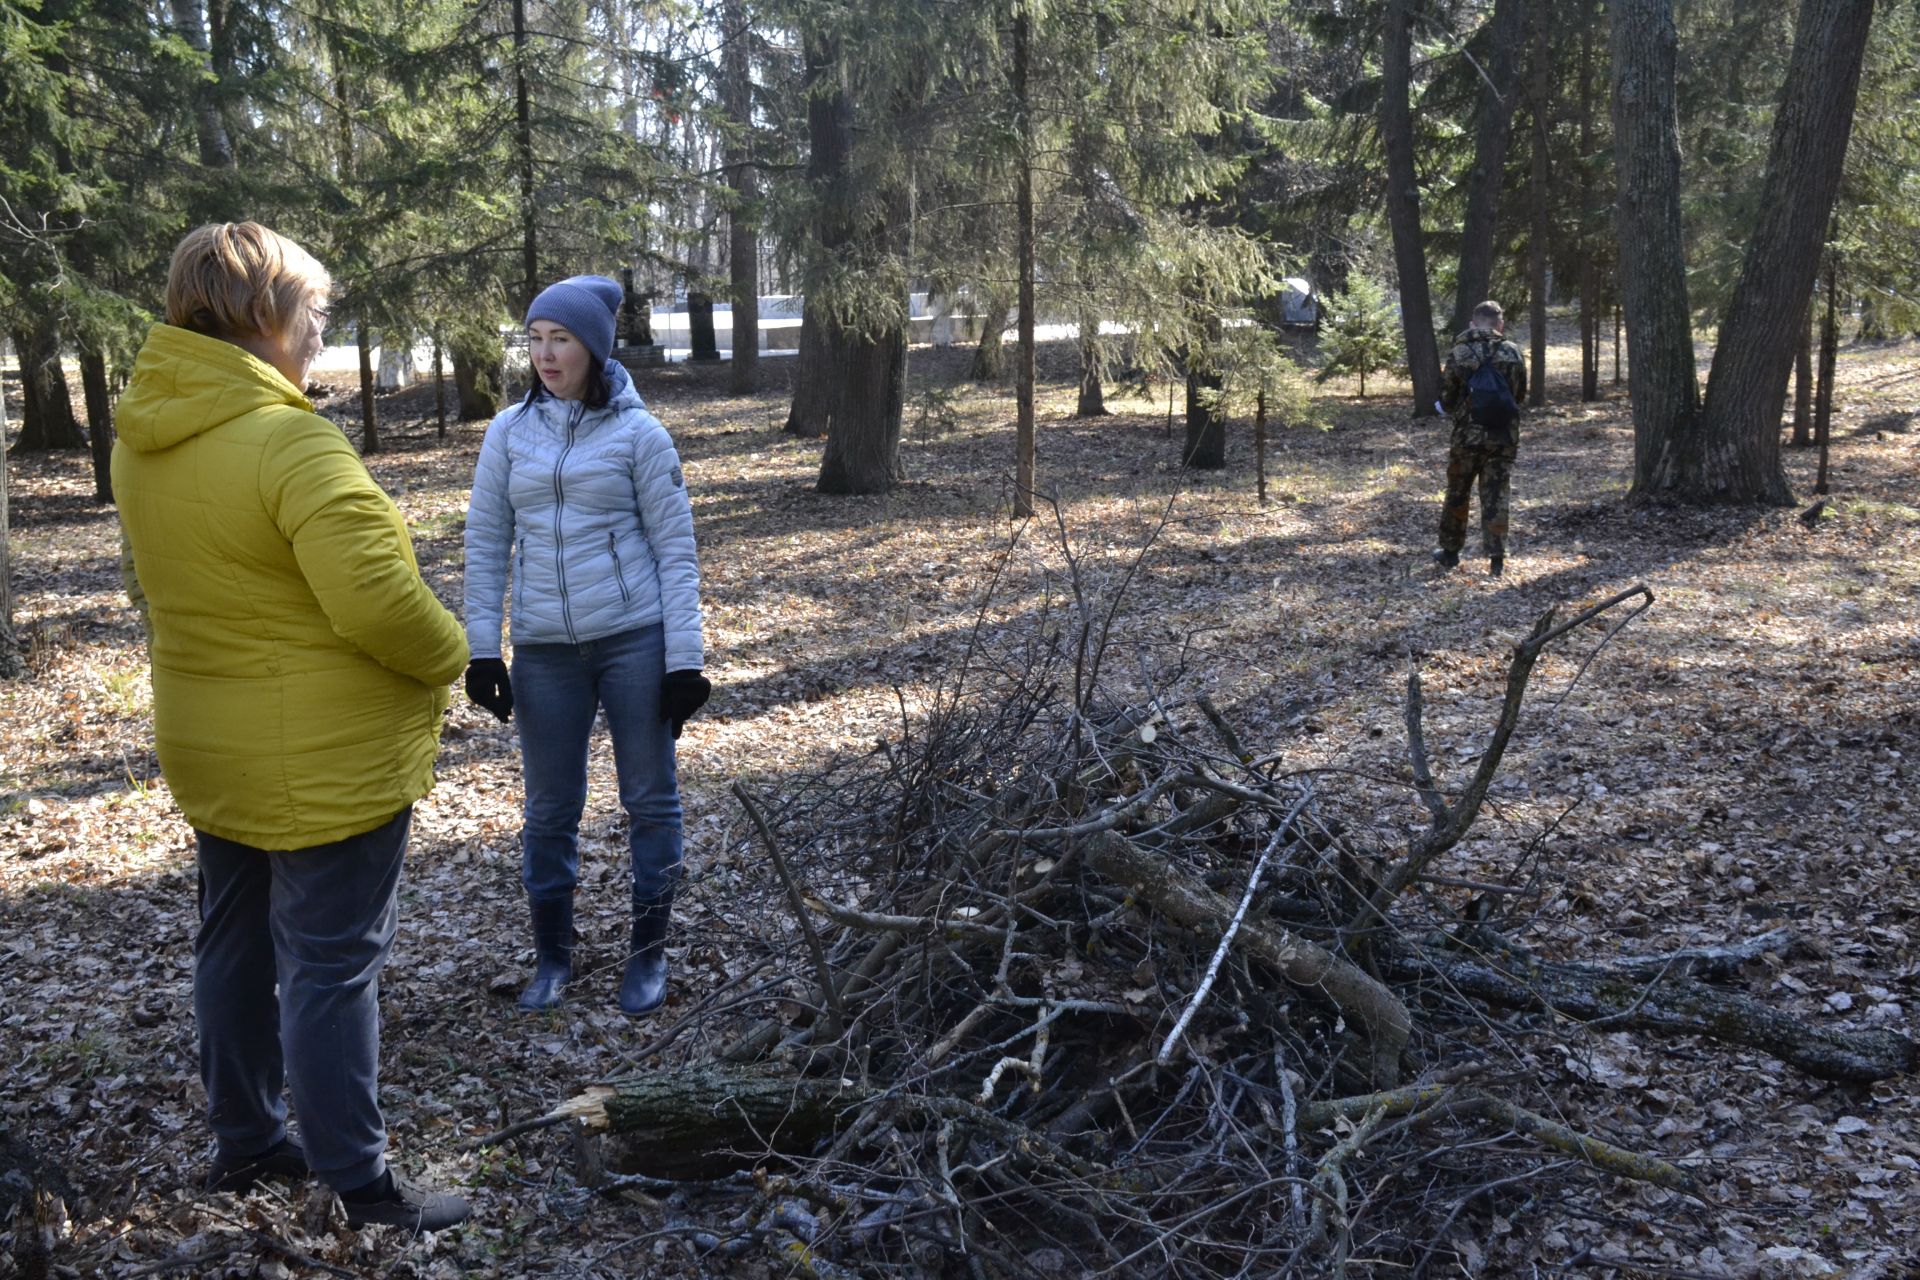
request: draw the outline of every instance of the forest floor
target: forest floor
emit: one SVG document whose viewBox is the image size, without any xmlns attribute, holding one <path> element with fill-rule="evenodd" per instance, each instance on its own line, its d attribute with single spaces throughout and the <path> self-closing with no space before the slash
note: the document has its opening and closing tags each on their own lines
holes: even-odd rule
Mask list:
<svg viewBox="0 0 1920 1280">
<path fill-rule="evenodd" d="M 790 361 L 769 361 L 761 395 L 728 396 L 725 367 L 651 371 L 639 387 L 681 445 L 701 548 L 714 701 L 680 741 L 690 879 L 676 918 L 674 1014 L 725 980 L 744 907 L 769 893 L 728 785 L 743 778 L 763 793 L 893 734 L 967 644 L 976 619 L 1022 626 L 1062 584 L 1062 527 L 1090 591 L 1103 601 L 1150 541 L 1126 593 L 1114 660 L 1119 684 L 1209 694 L 1255 752 L 1335 773 L 1346 822 L 1391 849 L 1422 823 L 1408 775 L 1401 708 L 1410 651 L 1426 673 L 1427 733 L 1446 784 L 1468 769 L 1499 705 L 1509 650 L 1541 612 L 1647 583 L 1656 600 L 1591 660 L 1543 663 L 1487 815 L 1441 870 L 1464 881 L 1517 884 L 1508 923 L 1545 955 L 1594 957 L 1791 931 L 1791 951 L 1748 969 L 1747 990 L 1811 1023 L 1919 1031 L 1920 1011 L 1920 344 L 1845 347 L 1825 508 L 1671 510 L 1626 502 L 1633 436 L 1622 387 L 1583 405 L 1563 378 L 1524 423 L 1506 576 L 1487 577 L 1474 531 L 1460 570 L 1441 574 L 1428 558 L 1447 452 L 1444 427 L 1404 419 L 1404 393 L 1376 385 L 1365 400 L 1335 382 L 1316 402 L 1329 428 L 1274 428 L 1266 504 L 1256 501 L 1250 431 L 1234 422 L 1225 473 L 1182 473 L 1164 402 L 1113 399 L 1114 417 L 1072 421 L 1072 352 L 1049 349 L 1041 366 L 1039 481 L 1059 502 L 1016 541 L 1009 517 L 1012 393 L 963 381 L 967 350 L 914 350 L 902 487 L 883 498 L 815 494 L 820 445 L 782 435 Z M 208 1153 L 189 998 L 195 885 L 191 836 L 157 774 L 143 646 L 118 580 L 114 514 L 93 501 L 87 457 L 75 453 L 11 458 L 16 613 L 31 669 L 0 696 L 0 1211 L 32 1174 L 62 1194 L 61 1274 L 320 1275 L 451 1276 L 713 1274 L 653 1203 L 583 1189 L 558 1131 L 478 1154 L 460 1144 L 627 1068 L 663 1019 L 632 1023 L 612 1008 L 624 931 L 623 836 L 604 740 L 595 753 L 581 896 L 582 974 L 562 1012 L 529 1019 L 512 1006 L 530 956 L 517 868 L 518 768 L 513 733 L 456 695 L 435 791 L 417 807 L 399 941 L 384 980 L 384 1103 L 400 1167 L 472 1198 L 474 1221 L 430 1240 L 349 1232 L 297 1189 L 232 1200 L 196 1190 Z M 1544 1043 L 1534 1061 L 1575 1124 L 1695 1170 L 1705 1202 L 1594 1175 L 1582 1214 L 1466 1212 L 1486 1259 L 1460 1254 L 1456 1273 L 1624 1276 L 1906 1276 L 1920 1268 L 1920 1103 L 1908 1078 L 1864 1089 L 1821 1083 L 1758 1053 L 1703 1041 L 1577 1030 Z M 369 465 L 411 521 L 426 577 L 457 608 L 465 494 L 484 423 L 435 436 L 430 389 L 381 397 L 386 448 Z M 1813 453 L 1789 449 L 1785 467 L 1807 506 Z M 342 381 L 319 404 L 344 422 L 358 405 Z M 699 1036 L 674 1048 L 675 1063 L 712 1050 Z M 1432 889 L 1464 909 L 1474 889 Z"/>
</svg>

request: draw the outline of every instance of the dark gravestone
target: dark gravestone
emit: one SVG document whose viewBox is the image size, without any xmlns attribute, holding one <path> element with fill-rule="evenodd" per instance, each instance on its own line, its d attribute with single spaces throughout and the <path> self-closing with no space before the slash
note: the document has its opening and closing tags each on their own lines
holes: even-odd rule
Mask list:
<svg viewBox="0 0 1920 1280">
<path fill-rule="evenodd" d="M 690 360 L 703 362 L 719 360 L 719 352 L 716 341 L 713 317 L 713 300 L 709 294 L 690 291 L 687 296 L 691 342 Z"/>
</svg>

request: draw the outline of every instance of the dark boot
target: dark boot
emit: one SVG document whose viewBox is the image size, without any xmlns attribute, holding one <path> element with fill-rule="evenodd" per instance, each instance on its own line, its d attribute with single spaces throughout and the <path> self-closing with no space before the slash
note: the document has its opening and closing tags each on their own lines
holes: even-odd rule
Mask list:
<svg viewBox="0 0 1920 1280">
<path fill-rule="evenodd" d="M 415 1233 L 443 1230 L 466 1220 L 471 1214 L 470 1206 L 463 1198 L 425 1188 L 397 1175 L 389 1168 L 381 1177 L 363 1187 L 340 1194 L 349 1227 L 356 1230 L 375 1225 L 398 1226 Z"/>
<path fill-rule="evenodd" d="M 244 1194 L 264 1179 L 268 1178 L 296 1181 L 310 1177 L 311 1173 L 302 1147 L 290 1139 L 283 1139 L 273 1147 L 257 1155 L 241 1158 L 230 1158 L 217 1155 L 203 1185 L 210 1191 Z"/>
<path fill-rule="evenodd" d="M 654 899 L 634 899 L 631 949 L 619 995 L 619 1006 L 626 1013 L 636 1015 L 648 1013 L 656 1009 L 664 1002 L 667 983 L 667 970 L 664 943 L 669 923 L 673 893 L 669 890 Z"/>
<path fill-rule="evenodd" d="M 1459 560 L 1459 551 L 1441 547 L 1433 550 L 1432 558 L 1442 570 L 1450 570 L 1458 566 Z"/>
<path fill-rule="evenodd" d="M 571 954 L 574 935 L 572 895 L 563 898 L 529 899 L 537 962 L 537 972 L 517 1000 L 521 1009 L 530 1011 L 554 1008 L 562 1002 L 564 987 L 571 977 Z"/>
</svg>

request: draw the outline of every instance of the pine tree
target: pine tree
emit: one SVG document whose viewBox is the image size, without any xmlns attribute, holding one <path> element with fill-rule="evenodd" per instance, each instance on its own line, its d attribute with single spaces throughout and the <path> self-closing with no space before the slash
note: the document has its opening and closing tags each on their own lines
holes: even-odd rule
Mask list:
<svg viewBox="0 0 1920 1280">
<path fill-rule="evenodd" d="M 1348 287 L 1328 299 L 1320 346 L 1321 366 L 1316 378 L 1323 382 L 1340 375 L 1358 376 L 1360 396 L 1366 397 L 1366 380 L 1370 374 L 1395 367 L 1401 360 L 1403 348 L 1392 301 L 1377 280 L 1363 272 L 1357 272 L 1349 278 Z"/>
</svg>

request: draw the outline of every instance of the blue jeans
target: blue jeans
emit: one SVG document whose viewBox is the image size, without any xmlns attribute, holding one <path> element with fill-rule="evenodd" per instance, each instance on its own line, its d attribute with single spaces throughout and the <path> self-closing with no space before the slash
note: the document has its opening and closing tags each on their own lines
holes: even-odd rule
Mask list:
<svg viewBox="0 0 1920 1280">
<path fill-rule="evenodd" d="M 604 709 L 612 738 L 621 803 L 629 819 L 629 841 L 635 901 L 653 900 L 671 890 L 682 857 L 682 819 L 671 730 L 660 711 L 664 668 L 664 628 L 658 624 L 576 644 L 527 644 L 515 648 L 511 677 L 522 751 L 525 798 L 523 837 L 523 882 L 532 899 L 568 898 L 576 887 L 579 857 L 577 833 L 587 791 L 587 755 L 596 709 Z"/>
<path fill-rule="evenodd" d="M 197 831 L 201 927 L 195 941 L 194 997 L 202 1079 L 208 1096 L 210 1125 L 229 1164 L 260 1153 L 287 1136 L 284 1086 L 290 1077 L 308 1162 L 318 1177 L 339 1191 L 364 1185 L 384 1172 L 387 1137 L 376 1095 L 379 1045 L 378 976 L 391 948 L 397 921 L 396 896 L 411 819 L 410 807 L 374 830 L 328 844 L 290 852 L 265 851 Z"/>
</svg>

